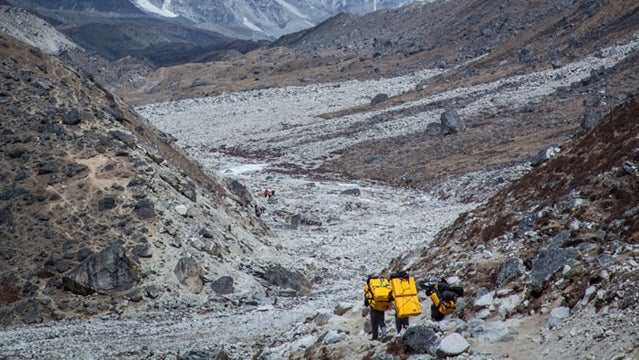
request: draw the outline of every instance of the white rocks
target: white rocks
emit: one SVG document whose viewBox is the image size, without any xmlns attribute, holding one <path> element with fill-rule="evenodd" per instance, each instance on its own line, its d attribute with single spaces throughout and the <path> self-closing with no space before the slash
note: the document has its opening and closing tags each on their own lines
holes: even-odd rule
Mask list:
<svg viewBox="0 0 639 360">
<path fill-rule="evenodd" d="M 469 349 L 470 345 L 466 339 L 461 335 L 457 333 L 451 333 L 444 337 L 441 341 L 437 349 L 437 354 L 444 356 L 456 356 L 463 353 Z"/>
<path fill-rule="evenodd" d="M 570 309 L 567 307 L 558 307 L 551 310 L 549 320 L 548 318 L 547 326 L 551 329 L 555 328 L 561 325 L 570 315 Z"/>
<path fill-rule="evenodd" d="M 597 289 L 594 285 L 589 287 L 585 290 L 584 296 L 581 302 L 581 305 L 586 305 L 592 298 L 596 292 L 598 290 Z"/>
<path fill-rule="evenodd" d="M 504 297 L 510 295 L 513 291 L 514 293 L 514 289 L 510 288 L 507 288 L 503 289 L 497 290 L 496 295 L 498 297 Z"/>
<path fill-rule="evenodd" d="M 480 319 L 485 319 L 491 315 L 491 310 L 487 308 L 486 308 L 484 309 L 483 309 L 476 314 L 476 317 Z"/>
<path fill-rule="evenodd" d="M 516 309 L 521 303 L 522 299 L 517 293 L 506 298 L 502 299 L 499 308 L 499 313 L 501 320 L 505 319 L 516 310 Z"/>
<path fill-rule="evenodd" d="M 181 216 L 186 217 L 188 213 L 188 208 L 184 205 L 180 204 L 175 206 L 175 211 Z"/>
<path fill-rule="evenodd" d="M 475 300 L 473 304 L 476 308 L 480 308 L 487 307 L 493 304 L 493 301 L 495 292 L 493 291 L 485 294 Z"/>
</svg>

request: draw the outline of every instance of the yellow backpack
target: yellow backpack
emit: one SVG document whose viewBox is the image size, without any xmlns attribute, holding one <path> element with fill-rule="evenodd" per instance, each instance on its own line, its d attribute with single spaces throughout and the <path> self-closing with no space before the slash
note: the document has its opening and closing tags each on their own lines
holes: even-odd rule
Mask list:
<svg viewBox="0 0 639 360">
<path fill-rule="evenodd" d="M 391 305 L 391 289 L 390 284 L 388 280 L 384 278 L 369 278 L 365 287 L 364 288 L 366 303 L 368 305 L 372 308 L 379 311 L 385 311 L 390 309 Z"/>
</svg>

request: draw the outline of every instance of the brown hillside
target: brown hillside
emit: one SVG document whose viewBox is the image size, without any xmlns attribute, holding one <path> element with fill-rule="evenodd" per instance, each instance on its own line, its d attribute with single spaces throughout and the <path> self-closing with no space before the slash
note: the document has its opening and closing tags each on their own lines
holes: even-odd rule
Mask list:
<svg viewBox="0 0 639 360">
<path fill-rule="evenodd" d="M 573 307 L 581 300 L 587 287 L 595 285 L 606 293 L 598 297 L 598 306 L 605 306 L 609 302 L 618 301 L 620 307 L 636 307 L 636 286 L 639 275 L 627 262 L 637 257 L 639 236 L 638 180 L 639 174 L 639 97 L 635 96 L 603 119 L 597 127 L 568 143 L 555 158 L 533 170 L 493 197 L 484 205 L 461 217 L 450 227 L 440 233 L 430 246 L 419 254 L 422 262 L 412 267 L 426 276 L 458 276 L 471 285 L 470 291 L 475 294 L 504 287 L 515 288 L 531 303 L 529 308 L 520 307 L 520 311 L 538 310 L 541 306 L 557 300 Z M 557 268 L 550 267 L 549 277 L 540 289 L 534 286 L 533 274 L 542 253 L 549 250 L 559 253 L 573 251 L 576 257 Z M 511 258 L 520 258 L 527 269 L 527 273 L 501 284 L 496 283 L 504 264 Z M 572 275 L 567 275 L 565 265 L 578 271 Z M 485 251 L 490 251 L 491 257 L 481 256 Z M 445 257 L 436 255 L 443 250 Z M 437 273 L 446 268 L 444 274 Z"/>
<path fill-rule="evenodd" d="M 112 305 L 127 298 L 133 286 L 144 294 L 145 285 L 156 275 L 172 270 L 174 258 L 164 256 L 168 244 L 177 240 L 167 236 L 167 226 L 177 227 L 170 210 L 178 203 L 204 206 L 226 201 L 213 222 L 199 220 L 198 228 L 220 228 L 222 235 L 232 224 L 255 224 L 234 210 L 233 222 L 221 224 L 225 209 L 242 208 L 240 201 L 229 201 L 230 192 L 169 144 L 170 138 L 149 127 L 122 102 L 99 86 L 56 59 L 5 35 L 0 35 L 0 118 L 0 180 L 0 325 L 22 321 L 28 323 L 79 316 L 90 316 L 113 310 Z M 125 267 L 117 270 L 132 276 L 133 284 L 127 279 L 126 284 L 87 298 L 74 297 L 72 292 L 78 290 L 65 285 L 65 278 L 72 270 L 112 244 L 120 244 L 125 252 Z M 155 261 L 163 262 L 161 270 L 149 270 Z"/>
</svg>

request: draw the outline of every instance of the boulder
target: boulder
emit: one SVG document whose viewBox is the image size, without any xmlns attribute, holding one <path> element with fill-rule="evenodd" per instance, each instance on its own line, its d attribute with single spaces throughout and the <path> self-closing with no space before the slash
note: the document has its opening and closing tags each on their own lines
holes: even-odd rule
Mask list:
<svg viewBox="0 0 639 360">
<path fill-rule="evenodd" d="M 473 319 L 467 323 L 462 328 L 462 330 L 470 332 L 471 336 L 474 338 L 484 342 L 493 343 L 511 340 L 513 337 L 510 333 L 508 325 L 501 321 L 493 321 L 489 322 L 479 319 Z"/>
<path fill-rule="evenodd" d="M 438 337 L 432 329 L 424 325 L 416 325 L 405 330 L 402 336 L 403 343 L 407 346 L 410 351 L 420 354 L 424 354 L 428 353 L 438 345 Z"/>
<path fill-rule="evenodd" d="M 309 295 L 312 287 L 311 283 L 299 273 L 291 271 L 279 265 L 273 265 L 264 272 L 263 278 L 271 284 L 284 288 L 289 288 L 294 290 L 301 295 Z"/>
<path fill-rule="evenodd" d="M 491 306 L 493 303 L 495 291 L 491 291 L 481 296 L 475 300 L 473 304 L 475 308 L 482 308 Z"/>
<path fill-rule="evenodd" d="M 296 228 L 300 225 L 311 226 L 320 226 L 322 225 L 322 221 L 320 220 L 307 215 L 299 214 L 297 214 L 292 216 L 290 222 L 293 227 Z"/>
<path fill-rule="evenodd" d="M 228 184 L 230 191 L 237 196 L 242 204 L 247 205 L 251 204 L 253 202 L 253 198 L 251 194 L 248 190 L 243 184 L 236 180 L 231 180 Z"/>
<path fill-rule="evenodd" d="M 76 109 L 72 109 L 64 114 L 63 113 L 62 120 L 63 124 L 68 125 L 76 125 L 80 124 L 82 118 L 79 111 Z"/>
<path fill-rule="evenodd" d="M 361 192 L 360 189 L 356 188 L 352 188 L 352 189 L 343 190 L 341 193 L 341 195 L 347 195 L 356 196 L 360 196 Z"/>
<path fill-rule="evenodd" d="M 578 254 L 578 250 L 573 248 L 555 248 L 551 249 L 542 249 L 533 259 L 528 281 L 533 293 L 541 293 L 546 283 L 556 271 L 560 269 L 565 265 L 575 259 Z"/>
<path fill-rule="evenodd" d="M 372 99 L 370 104 L 373 105 L 379 104 L 379 103 L 387 101 L 389 98 L 387 94 L 383 93 L 379 93 Z"/>
<path fill-rule="evenodd" d="M 131 260 L 126 256 L 125 249 L 119 244 L 114 244 L 98 253 L 87 258 L 79 265 L 67 275 L 63 277 L 63 284 L 64 288 L 80 295 L 87 295 L 95 292 L 102 293 L 107 293 L 130 289 L 135 285 L 138 279 L 136 270 Z"/>
<path fill-rule="evenodd" d="M 110 132 L 111 136 L 116 139 L 120 141 L 130 148 L 135 148 L 137 141 L 137 139 L 132 135 L 119 130 L 115 130 Z"/>
<path fill-rule="evenodd" d="M 441 341 L 436 351 L 438 355 L 446 357 L 451 356 L 455 356 L 459 355 L 463 353 L 469 349 L 470 345 L 466 339 L 461 335 L 457 333 L 453 332 L 444 337 Z"/>
<path fill-rule="evenodd" d="M 44 163 L 38 165 L 38 175 L 42 175 L 58 173 L 59 171 L 58 167 L 56 163 L 52 161 Z"/>
<path fill-rule="evenodd" d="M 211 288 L 216 294 L 221 295 L 230 294 L 234 292 L 234 281 L 232 277 L 228 276 L 223 276 L 210 283 Z"/>
<path fill-rule="evenodd" d="M 466 128 L 465 124 L 455 110 L 448 110 L 441 114 L 441 135 L 448 135 L 456 133 L 465 131 Z"/>
<path fill-rule="evenodd" d="M 552 329 L 562 324 L 570 315 L 570 309 L 567 307 L 559 307 L 553 309 L 550 313 L 550 315 L 547 322 L 548 328 Z"/>
<path fill-rule="evenodd" d="M 66 173 L 67 178 L 68 177 L 73 177 L 80 173 L 84 172 L 88 170 L 88 166 L 81 164 L 73 163 L 68 165 Z"/>
<path fill-rule="evenodd" d="M 180 284 L 184 285 L 187 289 L 193 293 L 198 294 L 200 293 L 203 287 L 203 281 L 201 275 L 201 267 L 193 257 L 182 257 L 178 262 L 174 270 L 174 273 Z"/>
<path fill-rule="evenodd" d="M 333 312 L 334 314 L 339 316 L 343 315 L 354 307 L 352 303 L 348 303 L 342 302 L 337 304 Z"/>
<path fill-rule="evenodd" d="M 148 199 L 142 199 L 135 204 L 134 209 L 137 216 L 140 220 L 146 220 L 155 217 L 155 209 L 154 205 L 152 201 Z"/>
<path fill-rule="evenodd" d="M 522 260 L 516 257 L 508 260 L 502 265 L 498 273 L 496 280 L 496 285 L 498 288 L 503 286 L 511 280 L 520 276 L 525 273 L 525 267 Z"/>
<path fill-rule="evenodd" d="M 98 209 L 99 211 L 103 211 L 113 209 L 116 207 L 116 201 L 114 197 L 108 196 L 107 197 L 101 198 L 98 202 Z"/>
</svg>

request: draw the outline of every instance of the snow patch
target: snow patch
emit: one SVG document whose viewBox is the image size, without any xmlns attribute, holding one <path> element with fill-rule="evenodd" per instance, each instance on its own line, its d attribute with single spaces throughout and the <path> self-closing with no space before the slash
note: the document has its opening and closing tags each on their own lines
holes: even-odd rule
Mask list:
<svg viewBox="0 0 639 360">
<path fill-rule="evenodd" d="M 259 32 L 265 33 L 265 31 L 256 25 L 251 22 L 250 21 L 248 18 L 244 17 L 243 20 L 243 25 L 250 29 L 254 31 Z"/>
<path fill-rule="evenodd" d="M 173 18 L 178 16 L 178 15 L 169 10 L 168 10 L 163 6 L 162 8 L 158 8 L 158 7 L 152 4 L 147 0 L 135 0 L 134 4 L 143 10 L 147 12 L 156 14 L 165 17 L 169 17 Z"/>
<path fill-rule="evenodd" d="M 259 164 L 246 164 L 235 166 L 222 170 L 225 174 L 238 175 L 242 174 L 259 172 L 265 169 L 269 165 L 265 163 Z"/>
<path fill-rule="evenodd" d="M 283 0 L 276 0 L 276 2 L 290 12 L 303 19 L 308 20 L 308 17 L 299 11 L 297 8 Z"/>
</svg>

